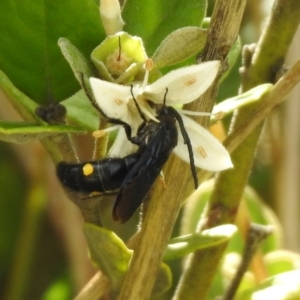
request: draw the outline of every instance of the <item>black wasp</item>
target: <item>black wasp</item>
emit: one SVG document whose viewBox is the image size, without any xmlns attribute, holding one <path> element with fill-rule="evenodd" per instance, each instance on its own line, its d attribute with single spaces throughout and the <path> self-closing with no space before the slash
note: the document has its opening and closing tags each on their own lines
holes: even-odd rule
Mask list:
<svg viewBox="0 0 300 300">
<path fill-rule="evenodd" d="M 148 192 L 160 173 L 164 165 L 178 142 L 178 131 L 176 125 L 176 120 L 178 123 L 185 142 L 188 148 L 192 173 L 194 180 L 195 188 L 199 187 L 193 156 L 192 146 L 180 115 L 173 107 L 166 106 L 165 101 L 166 103 L 167 88 L 163 105 L 156 105 L 156 109 L 157 113 L 156 117 L 160 122 L 152 120 L 146 121 L 144 116 L 140 113 L 144 121 L 138 130 L 136 138 L 128 136 L 129 140 L 139 146 L 138 153 L 140 157 L 128 173 L 121 186 L 113 207 L 113 216 L 114 220 L 118 220 L 122 223 L 127 221 L 133 214 L 143 201 Z M 132 95 L 135 102 L 137 107 L 136 101 Z"/>
<path fill-rule="evenodd" d="M 191 168 L 196 189 L 198 186 L 198 181 L 195 168 L 191 143 L 180 115 L 173 107 L 166 106 L 167 88 L 164 100 L 164 104 L 155 106 L 157 115 L 158 122 L 151 120 L 147 121 L 140 109 L 135 99 L 131 88 L 132 97 L 141 116 L 144 121 L 140 126 L 135 137 L 131 137 L 131 129 L 130 125 L 121 120 L 109 118 L 101 110 L 92 98 L 88 95 L 94 106 L 107 118 L 109 122 L 121 125 L 124 127 L 128 140 L 137 145 L 139 150 L 134 154 L 121 158 L 110 158 L 99 161 L 82 164 L 74 164 L 60 163 L 57 168 L 57 173 L 60 180 L 63 184 L 69 188 L 77 191 L 88 192 L 96 191 L 103 192 L 119 189 L 113 208 L 113 219 L 122 223 L 126 222 L 134 213 L 141 204 L 160 173 L 164 165 L 172 152 L 178 141 L 178 133 L 176 125 L 177 120 L 185 143 L 187 145 L 190 159 Z"/>
</svg>

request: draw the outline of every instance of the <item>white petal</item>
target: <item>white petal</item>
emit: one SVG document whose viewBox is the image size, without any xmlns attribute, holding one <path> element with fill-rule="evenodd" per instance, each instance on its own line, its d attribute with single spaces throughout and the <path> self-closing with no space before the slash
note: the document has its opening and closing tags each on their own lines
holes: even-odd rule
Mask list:
<svg viewBox="0 0 300 300">
<path fill-rule="evenodd" d="M 186 129 L 192 144 L 193 151 L 195 163 L 196 166 L 203 169 L 211 171 L 216 172 L 227 169 L 233 167 L 229 153 L 227 151 L 221 143 L 210 133 L 191 119 L 187 117 L 182 115 L 182 117 Z M 185 161 L 189 163 L 190 162 L 187 147 L 184 143 L 181 133 L 178 127 L 179 132 L 178 139 L 178 144 L 174 150 L 175 154 L 177 155 Z"/>
<path fill-rule="evenodd" d="M 120 128 L 120 129 L 116 138 L 114 142 L 109 151 L 108 156 L 111 157 L 123 157 L 137 151 L 137 147 L 136 145 L 131 143 L 127 138 L 125 132 L 123 128 Z"/>
<path fill-rule="evenodd" d="M 105 81 L 95 78 L 90 78 L 90 83 L 93 91 L 94 97 L 99 107 L 108 117 L 112 118 L 121 119 L 127 122 L 129 112 L 128 111 L 128 107 L 127 105 L 130 98 L 131 98 L 130 87 L 117 84 Z"/>
<path fill-rule="evenodd" d="M 145 98 L 157 103 L 162 103 L 166 92 L 166 88 L 168 88 L 168 92 L 166 98 L 167 105 L 182 104 L 188 103 L 195 100 L 208 89 L 216 77 L 218 73 L 220 65 L 220 61 L 211 61 L 200 64 L 178 69 L 170 72 L 145 88 L 143 95 Z"/>
</svg>

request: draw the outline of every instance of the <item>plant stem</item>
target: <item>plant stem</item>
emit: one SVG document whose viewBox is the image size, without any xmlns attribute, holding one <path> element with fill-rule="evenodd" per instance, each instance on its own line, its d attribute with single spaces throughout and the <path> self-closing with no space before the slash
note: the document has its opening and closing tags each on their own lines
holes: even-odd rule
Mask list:
<svg viewBox="0 0 300 300">
<path fill-rule="evenodd" d="M 291 67 L 283 77 L 279 80 L 265 97 L 249 112 L 248 117 L 243 119 L 240 124 L 238 128 L 234 129 L 228 136 L 224 142 L 224 144 L 229 151 L 230 152 L 234 151 L 253 130 L 259 126 L 268 115 L 274 107 L 275 107 L 285 100 L 289 95 L 295 86 L 299 83 L 300 79 L 300 59 Z"/>
<path fill-rule="evenodd" d="M 99 270 L 88 283 L 80 292 L 74 299 L 75 300 L 99 300 L 109 289 L 110 283 L 108 278 L 103 275 Z"/>
<path fill-rule="evenodd" d="M 243 92 L 259 84 L 273 81 L 276 73 L 280 66 L 279 63 L 283 61 L 290 43 L 299 24 L 300 12 L 300 5 L 298 1 L 294 0 L 288 3 L 282 0 L 277 0 L 275 3 L 267 26 L 255 50 L 256 51 L 246 67 L 243 77 Z M 207 222 L 206 227 L 210 228 L 221 224 L 232 223 L 234 222 L 239 203 L 244 190 L 253 161 L 254 154 L 261 131 L 263 125 L 259 125 L 236 149 L 231 156 L 235 168 L 231 170 L 220 173 L 217 178 L 215 189 L 211 197 L 207 217 Z M 226 247 L 226 244 L 212 248 L 207 251 L 196 251 L 190 260 L 190 266 L 186 271 L 182 280 L 183 287 L 180 291 L 180 296 L 176 299 L 194 299 L 196 294 L 198 299 L 205 299 L 221 258 Z M 236 116 L 231 127 L 233 132 L 237 131 L 244 122 L 253 122 L 252 115 L 258 104 L 254 104 L 240 110 Z M 219 218 L 210 218 L 210 216 L 216 216 L 215 211 L 219 212 Z"/>
<path fill-rule="evenodd" d="M 146 216 L 145 222 L 142 225 L 139 241 L 137 243 L 129 269 L 124 281 L 120 295 L 118 299 L 135 300 L 149 299 L 158 269 L 162 259 L 163 254 L 172 231 L 175 221 L 179 211 L 182 197 L 185 192 L 187 183 L 190 181 L 189 176 L 190 176 L 186 165 L 173 157 L 168 163 L 165 169 L 167 188 L 164 192 L 158 184 L 153 193 Z M 220 8 L 220 15 L 224 16 L 228 21 L 234 19 L 239 20 L 236 16 L 238 10 L 241 19 L 243 8 L 246 2 L 245 0 L 239 1 L 231 1 L 224 3 L 224 1 L 218 1 L 217 7 Z M 228 46 L 224 48 L 224 37 L 221 33 L 224 33 L 224 28 L 219 30 L 220 43 L 222 43 L 223 49 L 222 53 L 219 51 L 215 59 L 225 58 L 231 46 L 236 39 L 240 23 L 238 22 L 233 27 L 236 29 L 228 31 L 226 45 Z M 212 92 L 206 93 L 206 99 L 209 99 L 209 104 L 205 111 L 211 110 L 215 93 L 215 89 L 211 89 Z M 210 38 L 214 35 L 215 31 L 211 29 Z M 200 108 L 193 107 L 192 111 Z M 214 24 L 214 16 L 211 23 Z M 209 44 L 214 45 L 215 41 Z M 207 60 L 211 59 L 207 56 Z M 172 202 L 168 201 L 172 198 Z M 172 181 L 169 180 L 172 176 Z"/>
<path fill-rule="evenodd" d="M 197 60 L 198 64 L 204 61 L 219 60 L 223 63 L 221 72 L 223 72 L 227 69 L 226 62 L 226 58 L 232 46 L 237 39 L 241 21 L 246 3 L 246 0 L 232 0 L 228 1 L 216 0 L 215 6 L 208 31 L 206 44 L 202 53 L 198 56 Z M 199 101 L 194 101 L 184 106 L 184 109 L 192 111 L 211 112 L 213 107 L 218 86 L 217 87 L 217 81 L 214 86 L 210 87 L 210 89 L 200 97 Z M 209 122 L 209 118 L 198 118 L 199 122 L 202 126 L 207 127 Z"/>
<path fill-rule="evenodd" d="M 184 162 L 177 159 L 173 155 L 164 169 L 166 185 L 166 189 L 161 184 L 157 183 L 153 192 L 151 200 L 149 203 L 148 210 L 140 231 L 133 256 L 118 299 L 134 300 L 138 299 L 140 300 L 149 299 L 161 261 L 179 211 L 182 197 L 185 192 L 185 187 L 190 178 L 189 170 Z M 181 170 L 179 173 L 173 170 Z"/>
<path fill-rule="evenodd" d="M 271 226 L 265 226 L 257 224 L 251 224 L 248 230 L 246 243 L 245 245 L 241 263 L 237 270 L 235 275 L 228 288 L 225 294 L 221 299 L 224 300 L 229 300 L 233 298 L 242 279 L 245 272 L 246 272 L 249 265 L 261 242 L 269 236 L 272 232 Z"/>
</svg>

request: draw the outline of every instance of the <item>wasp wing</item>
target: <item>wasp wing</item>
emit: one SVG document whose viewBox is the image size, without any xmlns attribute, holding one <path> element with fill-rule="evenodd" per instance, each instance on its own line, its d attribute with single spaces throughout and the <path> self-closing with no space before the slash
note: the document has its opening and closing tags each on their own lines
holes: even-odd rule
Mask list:
<svg viewBox="0 0 300 300">
<path fill-rule="evenodd" d="M 143 201 L 159 174 L 161 170 L 177 143 L 177 130 L 175 125 L 168 122 L 163 122 L 159 123 L 156 123 L 157 128 L 154 132 L 152 131 L 149 141 L 141 154 L 140 158 L 130 171 L 126 177 L 117 196 L 113 209 L 113 219 L 121 222 L 122 223 L 126 222 L 133 214 Z"/>
</svg>

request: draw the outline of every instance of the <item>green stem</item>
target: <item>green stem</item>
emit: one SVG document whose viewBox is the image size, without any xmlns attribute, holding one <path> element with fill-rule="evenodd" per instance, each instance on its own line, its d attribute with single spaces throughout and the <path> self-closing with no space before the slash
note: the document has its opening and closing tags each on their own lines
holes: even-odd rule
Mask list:
<svg viewBox="0 0 300 300">
<path fill-rule="evenodd" d="M 264 32 L 259 42 L 249 66 L 246 65 L 243 77 L 243 92 L 259 84 L 267 82 L 271 82 L 275 79 L 275 74 L 280 67 L 299 23 L 300 15 L 300 5 L 298 0 L 288 1 L 278 0 L 275 3 L 270 17 Z M 216 181 L 215 189 L 211 197 L 208 211 L 206 227 L 210 228 L 220 224 L 233 223 L 235 219 L 236 214 L 243 191 L 247 182 L 258 140 L 260 136 L 262 125 L 260 125 L 245 139 L 243 143 L 236 148 L 232 155 L 232 160 L 235 167 L 234 169 L 220 173 Z M 181 283 L 182 287 L 180 295 L 177 299 L 193 299 L 191 295 L 197 295 L 197 299 L 205 299 L 221 258 L 226 247 L 226 244 L 212 248 L 207 251 L 197 251 L 192 257 L 190 261 L 190 266 L 185 273 Z M 233 132 L 239 129 L 239 126 L 246 121 L 252 120 L 251 116 L 257 105 L 253 104 L 240 110 L 236 117 L 232 126 Z M 217 211 L 218 218 L 213 218 L 209 216 L 216 216 Z"/>
<path fill-rule="evenodd" d="M 212 60 L 216 59 L 224 62 L 228 54 L 231 47 L 237 38 L 241 21 L 246 3 L 244 0 L 236 1 L 235 0 L 227 1 L 217 0 L 215 6 L 211 21 L 211 25 L 208 31 L 207 43 L 201 58 L 202 61 Z M 198 254 L 191 257 L 187 263 L 189 267 L 185 269 L 173 299 L 195 299 L 196 294 L 198 299 L 205 299 L 206 292 L 215 273 L 215 265 L 219 262 L 208 258 L 204 260 L 201 267 L 201 271 L 197 271 L 199 265 L 203 260 L 201 254 L 208 251 L 197 251 Z M 186 110 L 207 111 L 212 111 L 214 103 L 215 96 L 217 92 L 217 84 L 215 84 L 200 98 L 198 102 L 194 102 L 184 107 Z M 208 250 L 209 254 L 212 249 L 217 249 L 217 255 L 220 256 L 223 252 L 227 244 L 225 243 Z M 204 126 L 208 126 L 208 121 L 202 118 L 198 122 Z M 224 71 L 227 64 L 223 64 Z M 202 178 L 206 177 L 204 173 Z"/>
</svg>

